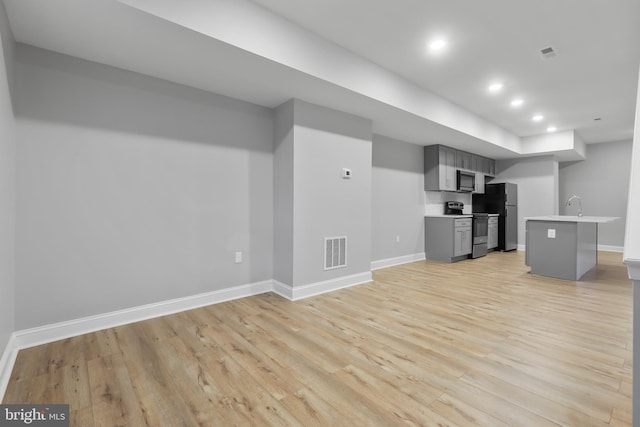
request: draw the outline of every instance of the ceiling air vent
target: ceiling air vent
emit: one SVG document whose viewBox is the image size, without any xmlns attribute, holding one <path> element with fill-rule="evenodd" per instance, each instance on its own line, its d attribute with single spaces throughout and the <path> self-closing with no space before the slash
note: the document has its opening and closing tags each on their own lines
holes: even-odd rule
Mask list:
<svg viewBox="0 0 640 427">
<path fill-rule="evenodd" d="M 543 60 L 544 59 L 549 59 L 554 57 L 557 56 L 557 51 L 555 51 L 553 47 L 547 47 L 540 50 L 540 54 Z"/>
</svg>

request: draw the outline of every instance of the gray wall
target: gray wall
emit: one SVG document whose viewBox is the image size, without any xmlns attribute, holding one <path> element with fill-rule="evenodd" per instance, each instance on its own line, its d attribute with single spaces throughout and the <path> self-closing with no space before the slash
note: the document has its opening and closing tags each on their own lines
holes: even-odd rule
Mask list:
<svg viewBox="0 0 640 427">
<path fill-rule="evenodd" d="M 275 170 L 277 217 L 283 216 L 282 223 L 276 223 L 276 241 L 294 239 L 291 247 L 288 242 L 282 243 L 276 250 L 284 248 L 285 254 L 276 254 L 276 259 L 287 257 L 292 253 L 292 260 L 276 267 L 277 280 L 294 287 L 317 283 L 357 274 L 370 272 L 371 252 L 371 188 L 372 124 L 369 120 L 295 99 L 279 107 L 277 112 Z M 324 238 L 347 236 L 347 267 L 324 271 Z M 352 169 L 353 175 L 351 179 L 342 179 L 342 168 Z M 290 266 L 293 272 L 283 271 Z"/>
<path fill-rule="evenodd" d="M 16 203 L 15 183 L 16 163 L 16 147 L 15 124 L 11 101 L 7 69 L 12 67 L 11 47 L 6 52 L 4 47 L 12 45 L 13 41 L 6 19 L 4 5 L 0 1 L 0 36 L 2 40 L 0 44 L 0 358 L 3 353 L 10 336 L 14 329 L 15 274 L 14 270 L 15 260 L 15 225 Z"/>
<path fill-rule="evenodd" d="M 577 214 L 577 207 L 573 204 L 569 207 L 565 207 L 566 200 L 573 195 L 581 197 L 584 215 L 595 216 L 612 216 L 622 218 L 618 221 L 599 225 L 599 244 L 622 248 L 624 244 L 624 237 L 629 189 L 629 183 L 631 164 L 632 142 L 627 141 L 587 145 L 585 161 L 561 163 L 559 170 L 560 213 L 572 215 Z"/>
<path fill-rule="evenodd" d="M 372 204 L 372 260 L 374 261 L 424 253 L 424 222 L 425 204 L 423 147 L 391 139 L 378 135 L 373 135 Z M 400 241 L 396 242 L 399 235 Z"/>
<path fill-rule="evenodd" d="M 290 100 L 277 108 L 275 112 L 274 157 L 274 279 L 289 286 L 293 286 L 294 239 L 293 235 L 294 229 L 293 215 L 294 211 L 294 170 L 293 166 L 294 158 L 294 101 Z"/>
<path fill-rule="evenodd" d="M 371 254 L 371 192 L 372 124 L 370 120 L 300 101 L 295 99 L 294 164 L 294 286 L 309 284 L 360 273 L 370 272 Z M 348 236 L 348 260 L 346 268 L 324 271 L 324 237 Z M 342 178 L 342 168 L 352 169 L 353 177 L 347 180 Z"/>
<path fill-rule="evenodd" d="M 16 312 L 17 330 L 273 278 L 273 119 L 271 110 L 151 78 L 18 44 L 16 63 L 18 134 Z M 243 251 L 243 264 L 234 263 L 234 251 Z"/>
<path fill-rule="evenodd" d="M 511 182 L 518 185 L 518 244 L 523 247 L 526 241 L 524 217 L 528 217 L 558 214 L 558 162 L 551 157 L 540 157 L 524 158 L 509 160 L 498 160 L 497 165 L 497 176 L 493 182 Z"/>
</svg>

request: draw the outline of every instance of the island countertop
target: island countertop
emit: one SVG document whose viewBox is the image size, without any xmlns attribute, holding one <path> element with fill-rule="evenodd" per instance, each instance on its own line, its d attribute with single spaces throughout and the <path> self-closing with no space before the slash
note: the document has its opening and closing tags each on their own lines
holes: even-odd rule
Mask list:
<svg viewBox="0 0 640 427">
<path fill-rule="evenodd" d="M 591 223 L 606 223 L 621 219 L 618 217 L 590 216 L 584 216 L 556 215 L 546 215 L 548 216 L 528 217 L 524 217 L 525 221 L 553 221 L 568 222 Z"/>
</svg>

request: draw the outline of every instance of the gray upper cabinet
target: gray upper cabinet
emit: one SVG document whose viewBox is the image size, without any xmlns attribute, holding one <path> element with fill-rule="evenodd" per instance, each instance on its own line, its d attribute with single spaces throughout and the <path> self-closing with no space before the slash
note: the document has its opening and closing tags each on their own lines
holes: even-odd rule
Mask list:
<svg viewBox="0 0 640 427">
<path fill-rule="evenodd" d="M 425 187 L 425 190 L 434 191 L 456 191 L 456 154 L 457 150 L 441 145 L 424 146 Z"/>
<path fill-rule="evenodd" d="M 460 151 L 456 150 L 456 165 L 458 169 L 471 170 L 473 169 L 472 164 L 473 155 L 469 153 L 462 151 Z"/>
<path fill-rule="evenodd" d="M 464 151 L 458 150 L 442 145 L 424 146 L 425 190 L 430 191 L 457 191 L 457 170 L 464 170 L 476 173 L 476 193 L 484 193 L 485 183 L 485 176 L 489 176 L 493 177 L 495 174 L 495 160 L 472 154 Z"/>
</svg>

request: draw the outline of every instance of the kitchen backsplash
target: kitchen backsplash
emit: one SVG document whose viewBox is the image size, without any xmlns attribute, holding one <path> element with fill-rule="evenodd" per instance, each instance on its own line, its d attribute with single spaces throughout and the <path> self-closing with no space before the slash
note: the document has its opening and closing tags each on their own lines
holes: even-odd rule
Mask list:
<svg viewBox="0 0 640 427">
<path fill-rule="evenodd" d="M 442 191 L 425 191 L 425 215 L 440 215 L 444 213 L 444 202 L 449 201 L 459 201 L 464 203 L 464 208 L 463 213 L 468 214 L 472 214 L 472 198 L 471 193 L 446 192 Z"/>
</svg>

